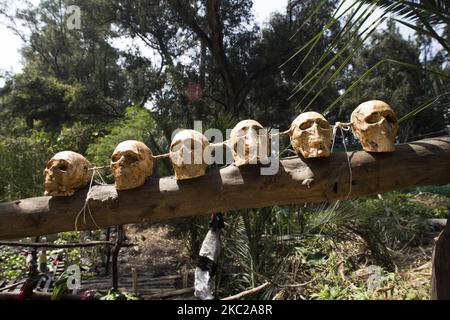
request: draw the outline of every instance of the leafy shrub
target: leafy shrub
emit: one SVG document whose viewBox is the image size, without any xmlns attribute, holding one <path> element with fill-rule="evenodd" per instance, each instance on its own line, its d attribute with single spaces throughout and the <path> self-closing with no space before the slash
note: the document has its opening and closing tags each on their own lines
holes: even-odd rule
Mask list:
<svg viewBox="0 0 450 320">
<path fill-rule="evenodd" d="M 45 133 L 33 131 L 27 136 L 16 138 L 8 138 L 0 140 L 0 166 L 2 169 L 0 172 L 0 202 L 16 199 L 42 195 L 43 191 L 43 172 L 46 163 L 51 155 L 50 142 L 48 137 Z"/>
</svg>

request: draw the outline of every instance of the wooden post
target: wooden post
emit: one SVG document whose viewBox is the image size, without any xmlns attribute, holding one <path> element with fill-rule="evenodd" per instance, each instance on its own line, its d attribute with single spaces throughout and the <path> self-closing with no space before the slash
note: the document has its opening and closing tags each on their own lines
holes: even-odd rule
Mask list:
<svg viewBox="0 0 450 320">
<path fill-rule="evenodd" d="M 131 270 L 132 276 L 132 289 L 134 294 L 137 295 L 138 295 L 138 286 L 137 273 L 136 268 L 133 267 Z"/>
<path fill-rule="evenodd" d="M 437 300 L 450 300 L 450 228 L 449 219 L 447 219 L 447 223 L 445 228 L 439 236 L 434 248 L 432 258 L 432 264 L 431 293 L 432 299 Z"/>
<path fill-rule="evenodd" d="M 122 244 L 124 237 L 124 231 L 123 226 L 119 225 L 121 226 L 117 226 L 117 237 L 116 244 L 113 249 L 112 258 L 112 277 L 113 289 L 114 291 L 118 291 L 118 280 L 119 276 L 118 269 L 118 257 Z"/>
<path fill-rule="evenodd" d="M 105 271 L 104 275 L 107 276 L 109 273 L 110 264 L 111 256 L 111 249 L 112 248 L 108 247 L 106 249 L 106 258 L 105 267 Z M 110 233 L 111 229 L 109 226 L 106 230 L 106 241 L 110 241 Z"/>
</svg>

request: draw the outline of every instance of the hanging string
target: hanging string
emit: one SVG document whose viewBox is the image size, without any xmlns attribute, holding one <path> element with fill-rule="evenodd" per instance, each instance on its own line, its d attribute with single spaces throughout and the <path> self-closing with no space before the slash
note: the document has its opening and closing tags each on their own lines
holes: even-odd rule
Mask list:
<svg viewBox="0 0 450 320">
<path fill-rule="evenodd" d="M 100 173 L 100 171 L 94 171 L 94 173 L 96 172 L 99 177 L 101 181 L 101 185 L 105 185 L 107 184 Z M 110 168 L 108 165 L 107 168 Z"/>
<path fill-rule="evenodd" d="M 106 184 L 102 176 L 98 170 L 98 169 L 109 168 L 109 166 L 105 166 L 101 167 L 95 167 L 88 169 L 93 171 L 90 182 L 88 192 L 86 196 L 85 202 L 83 206 L 79 212 L 77 213 L 75 221 L 75 231 L 78 231 L 78 220 L 82 213 L 83 215 L 83 221 L 85 225 L 86 223 L 86 207 L 87 209 L 92 221 L 97 228 L 100 229 L 94 218 L 89 205 L 89 200 L 91 193 L 91 192 L 93 185 L 94 178 L 97 174 L 99 176 L 101 181 L 102 181 L 102 184 Z"/>
<path fill-rule="evenodd" d="M 336 122 L 334 126 L 333 127 L 333 140 L 332 144 L 331 151 L 332 152 L 334 148 L 337 129 L 339 129 L 341 133 L 342 139 L 342 141 L 347 159 L 347 161 L 349 172 L 349 189 L 345 198 L 343 199 L 348 199 L 352 191 L 352 185 L 353 175 L 350 158 L 349 157 L 345 141 L 345 138 L 344 131 L 348 131 L 351 130 L 352 124 L 350 123 L 346 123 Z"/>
<path fill-rule="evenodd" d="M 281 136 L 285 135 L 290 134 L 291 130 L 291 128 L 288 128 L 290 129 L 281 132 L 275 133 L 270 133 L 270 136 Z"/>
<path fill-rule="evenodd" d="M 153 158 L 157 160 L 160 159 L 168 158 L 170 155 L 170 153 L 165 153 L 167 154 L 156 155 L 152 156 Z"/>
<path fill-rule="evenodd" d="M 106 166 L 95 167 L 89 168 L 88 171 L 93 171 L 95 172 L 96 170 L 110 168 L 110 165 L 104 165 Z"/>
<path fill-rule="evenodd" d="M 209 146 L 214 148 L 224 146 L 226 146 L 230 140 L 226 140 L 222 142 L 214 143 L 210 144 Z"/>
<path fill-rule="evenodd" d="M 95 225 L 98 227 L 94 219 L 93 219 L 87 199 L 89 198 L 92 186 L 93 180 L 95 175 L 98 175 L 103 184 L 106 184 L 103 178 L 99 172 L 100 169 L 105 169 L 110 168 L 110 165 L 106 165 L 102 166 L 98 166 L 87 169 L 90 171 L 93 171 L 93 175 L 92 175 L 88 193 L 87 198 L 83 207 L 77 215 L 75 223 L 75 229 L 76 229 L 79 216 L 83 213 L 84 221 L 85 223 L 85 213 L 87 209 Z M 347 151 L 343 131 L 349 131 L 352 127 L 352 123 L 346 123 L 336 122 L 333 128 L 333 139 L 331 151 L 333 151 L 334 146 L 335 142 L 336 134 L 337 129 L 340 129 L 342 135 L 343 143 L 346 153 Z M 268 133 L 269 137 L 282 136 L 290 134 L 292 130 L 292 126 L 290 128 L 284 131 L 279 132 L 275 133 Z M 222 142 L 214 143 L 209 144 L 209 147 L 215 148 L 218 147 L 227 146 L 232 139 L 229 139 Z M 170 157 L 170 153 L 166 153 L 159 155 L 152 155 L 152 158 L 156 160 L 168 158 Z M 287 148 L 278 154 L 277 157 L 278 159 L 286 150 L 294 152 L 287 147 Z M 347 159 L 349 164 L 350 176 L 352 177 L 350 161 L 347 153 Z M 351 192 L 351 186 L 350 185 L 348 196 Z"/>
</svg>

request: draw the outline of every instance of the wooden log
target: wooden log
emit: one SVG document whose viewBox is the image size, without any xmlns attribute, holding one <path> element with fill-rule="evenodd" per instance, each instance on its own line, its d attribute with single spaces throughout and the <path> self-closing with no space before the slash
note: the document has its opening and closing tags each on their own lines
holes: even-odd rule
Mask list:
<svg viewBox="0 0 450 320">
<path fill-rule="evenodd" d="M 350 198 L 360 197 L 410 187 L 424 185 L 440 185 L 450 183 L 450 136 L 429 139 L 398 145 L 394 153 L 369 153 L 358 151 L 348 153 L 352 170 L 351 183 L 346 153 L 335 153 L 328 158 L 305 159 L 298 157 L 281 159 L 278 172 L 274 175 L 261 175 L 259 164 L 240 167 L 230 165 L 220 170 L 210 169 L 205 176 L 194 179 L 178 181 L 173 177 L 151 178 L 140 188 L 123 191 L 116 191 L 113 185 L 94 186 L 88 201 L 93 216 L 98 226 L 103 227 L 134 223 L 152 222 L 240 209 L 309 202 L 329 201 L 347 198 L 350 182 L 352 186 Z M 73 230 L 76 217 L 85 203 L 87 192 L 87 188 L 70 197 L 43 197 L 31 198 L 0 204 L 0 239 L 14 239 Z M 86 224 L 79 218 L 78 230 L 97 229 L 94 223 L 87 214 Z"/>
</svg>

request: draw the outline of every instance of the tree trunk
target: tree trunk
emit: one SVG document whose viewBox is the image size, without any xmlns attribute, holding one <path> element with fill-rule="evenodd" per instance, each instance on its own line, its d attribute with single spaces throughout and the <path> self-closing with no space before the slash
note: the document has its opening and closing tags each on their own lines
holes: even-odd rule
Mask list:
<svg viewBox="0 0 450 320">
<path fill-rule="evenodd" d="M 101 227 L 134 223 L 152 222 L 247 208 L 253 208 L 309 202 L 330 201 L 347 198 L 350 185 L 347 158 L 346 153 L 334 153 L 330 158 L 304 159 L 296 156 L 281 160 L 278 172 L 274 175 L 261 175 L 260 165 L 251 165 L 238 168 L 231 164 L 222 170 L 210 169 L 205 176 L 196 179 L 177 181 L 174 177 L 150 178 L 143 187 L 131 190 L 117 192 L 113 185 L 93 186 L 88 203 L 97 225 Z M 350 198 L 360 197 L 419 185 L 440 185 L 450 183 L 450 136 L 423 140 L 397 146 L 396 152 L 380 154 L 357 151 L 348 153 L 352 170 L 352 177 Z M 12 239 L 75 230 L 74 220 L 86 201 L 87 188 L 70 197 L 53 198 L 49 197 L 31 198 L 0 204 L 0 239 Z M 79 218 L 78 230 L 96 229 L 95 225 L 87 213 L 86 224 Z"/>
</svg>

